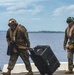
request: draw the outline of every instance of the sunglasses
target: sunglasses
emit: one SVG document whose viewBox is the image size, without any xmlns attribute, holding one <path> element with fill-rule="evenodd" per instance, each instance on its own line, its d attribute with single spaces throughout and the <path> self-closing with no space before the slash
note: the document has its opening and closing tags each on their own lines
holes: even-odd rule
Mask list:
<svg viewBox="0 0 74 75">
<path fill-rule="evenodd" d="M 71 23 L 73 21 L 67 21 L 67 23 Z"/>
<path fill-rule="evenodd" d="M 9 23 L 8 26 L 16 26 L 16 23 Z"/>
</svg>

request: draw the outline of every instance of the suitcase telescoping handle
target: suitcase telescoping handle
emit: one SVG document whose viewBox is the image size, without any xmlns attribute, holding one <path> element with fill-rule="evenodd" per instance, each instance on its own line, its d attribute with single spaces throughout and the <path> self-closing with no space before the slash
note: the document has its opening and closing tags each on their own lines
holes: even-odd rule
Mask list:
<svg viewBox="0 0 74 75">
<path fill-rule="evenodd" d="M 30 52 L 33 51 L 33 48 L 28 48 L 28 49 Z"/>
<path fill-rule="evenodd" d="M 30 51 L 30 54 L 33 50 L 34 49 L 30 47 L 26 47 L 27 48 L 25 49 Z"/>
<path fill-rule="evenodd" d="M 29 52 L 30 52 L 30 56 L 36 56 L 33 48 L 28 48 Z"/>
</svg>

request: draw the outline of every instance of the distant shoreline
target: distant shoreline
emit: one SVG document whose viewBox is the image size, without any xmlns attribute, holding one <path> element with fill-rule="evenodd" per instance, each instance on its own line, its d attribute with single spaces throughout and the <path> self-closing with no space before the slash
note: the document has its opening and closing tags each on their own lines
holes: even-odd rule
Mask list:
<svg viewBox="0 0 74 75">
<path fill-rule="evenodd" d="M 65 33 L 62 31 L 27 31 L 30 33 Z M 7 32 L 5 31 L 0 31 L 1 32 Z"/>
<path fill-rule="evenodd" d="M 63 33 L 65 32 L 59 31 L 31 31 L 28 33 Z"/>
</svg>

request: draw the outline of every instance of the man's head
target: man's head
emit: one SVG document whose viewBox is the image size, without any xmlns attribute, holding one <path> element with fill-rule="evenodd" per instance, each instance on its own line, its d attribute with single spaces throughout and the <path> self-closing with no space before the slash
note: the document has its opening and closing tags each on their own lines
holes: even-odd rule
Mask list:
<svg viewBox="0 0 74 75">
<path fill-rule="evenodd" d="M 10 20 L 9 18 L 8 25 L 12 30 L 16 30 L 15 29 L 18 24 L 17 21 L 13 18 L 11 18 Z"/>
<path fill-rule="evenodd" d="M 66 21 L 68 24 L 68 25 L 72 25 L 74 21 L 74 18 L 72 17 L 68 17 Z"/>
</svg>

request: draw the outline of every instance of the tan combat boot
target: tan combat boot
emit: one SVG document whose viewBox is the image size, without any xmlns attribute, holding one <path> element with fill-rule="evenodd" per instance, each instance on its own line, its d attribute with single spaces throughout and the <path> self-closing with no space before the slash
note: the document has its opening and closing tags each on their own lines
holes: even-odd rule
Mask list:
<svg viewBox="0 0 74 75">
<path fill-rule="evenodd" d="M 1 74 L 6 75 L 11 75 L 11 70 L 6 71 L 8 72 L 4 72 Z"/>
<path fill-rule="evenodd" d="M 69 70 L 64 73 L 66 74 L 73 74 L 73 70 Z"/>
<path fill-rule="evenodd" d="M 24 75 L 33 75 L 33 73 L 34 72 L 30 71 L 26 74 Z"/>
</svg>

